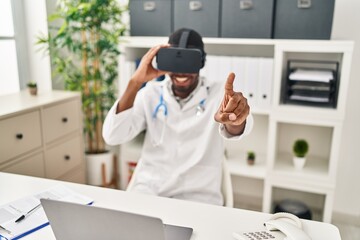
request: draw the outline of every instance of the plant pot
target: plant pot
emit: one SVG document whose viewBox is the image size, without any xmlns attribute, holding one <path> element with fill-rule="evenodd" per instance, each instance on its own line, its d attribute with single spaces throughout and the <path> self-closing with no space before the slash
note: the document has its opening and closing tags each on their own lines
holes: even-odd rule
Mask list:
<svg viewBox="0 0 360 240">
<path fill-rule="evenodd" d="M 305 157 L 295 157 L 294 155 L 293 160 L 293 162 L 295 169 L 299 170 L 303 169 L 304 165 L 305 165 L 306 159 Z"/>
<path fill-rule="evenodd" d="M 254 165 L 255 159 L 253 158 L 247 158 L 247 164 L 250 165 Z"/>
<path fill-rule="evenodd" d="M 29 89 L 30 95 L 36 96 L 37 94 L 37 87 L 30 87 Z"/>
<path fill-rule="evenodd" d="M 106 183 L 110 182 L 112 178 L 113 172 L 113 153 L 109 152 L 105 152 L 107 153 L 95 154 L 90 154 L 86 153 L 85 157 L 87 165 L 87 183 L 91 185 L 100 186 L 104 185 L 103 184 L 102 168 L 102 164 L 104 164 L 105 168 Z"/>
</svg>

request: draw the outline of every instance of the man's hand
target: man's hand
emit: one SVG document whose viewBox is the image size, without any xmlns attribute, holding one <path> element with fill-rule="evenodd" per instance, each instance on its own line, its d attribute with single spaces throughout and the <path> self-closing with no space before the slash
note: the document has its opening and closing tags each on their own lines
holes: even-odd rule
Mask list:
<svg viewBox="0 0 360 240">
<path fill-rule="evenodd" d="M 160 48 L 165 48 L 171 46 L 168 44 L 162 44 L 164 45 L 159 45 L 152 48 L 143 56 L 139 65 L 139 66 L 133 75 L 131 81 L 133 81 L 139 84 L 141 84 L 149 81 L 167 73 L 167 72 L 156 69 L 152 66 L 152 63 L 153 59 L 156 55 Z"/>
<path fill-rule="evenodd" d="M 159 45 L 150 49 L 147 53 L 143 56 L 139 66 L 135 72 L 130 80 L 124 93 L 121 97 L 116 109 L 116 114 L 131 108 L 133 106 L 135 98 L 140 88 L 144 83 L 167 73 L 154 68 L 152 65 L 153 58 L 155 57 L 160 48 L 167 47 L 171 46 L 169 44 Z"/>
<path fill-rule="evenodd" d="M 239 135 L 243 133 L 246 123 L 246 119 L 250 112 L 250 108 L 248 104 L 246 99 L 241 92 L 234 92 L 233 88 L 233 84 L 235 77 L 235 73 L 230 73 L 226 82 L 225 87 L 225 93 L 224 98 L 217 112 L 214 117 L 217 122 L 224 124 L 228 132 L 232 135 Z"/>
</svg>

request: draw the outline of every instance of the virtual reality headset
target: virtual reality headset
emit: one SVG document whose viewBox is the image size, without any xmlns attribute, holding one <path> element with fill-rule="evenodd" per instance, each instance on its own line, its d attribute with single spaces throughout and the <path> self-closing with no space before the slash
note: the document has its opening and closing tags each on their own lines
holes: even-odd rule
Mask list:
<svg viewBox="0 0 360 240">
<path fill-rule="evenodd" d="M 204 57 L 205 59 L 204 53 L 200 49 L 194 48 L 186 48 L 187 42 L 189 35 L 190 31 L 186 31 L 182 33 L 180 40 L 179 47 L 162 48 L 158 51 L 156 60 L 158 69 L 164 71 L 176 73 L 199 73 L 200 69 L 204 66 Z"/>
</svg>

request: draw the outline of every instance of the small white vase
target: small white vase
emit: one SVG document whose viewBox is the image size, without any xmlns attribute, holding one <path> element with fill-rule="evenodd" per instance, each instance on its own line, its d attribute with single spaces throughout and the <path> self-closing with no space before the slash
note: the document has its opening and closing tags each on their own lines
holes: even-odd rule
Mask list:
<svg viewBox="0 0 360 240">
<path fill-rule="evenodd" d="M 95 154 L 86 154 L 85 157 L 87 165 L 87 183 L 91 185 L 100 186 L 103 184 L 102 179 L 102 164 L 106 165 L 105 166 L 106 182 L 110 182 L 113 174 L 113 153 L 109 152 L 105 152 L 107 153 Z"/>
<path fill-rule="evenodd" d="M 305 157 L 298 157 L 294 156 L 293 159 L 293 161 L 295 169 L 299 170 L 303 169 L 304 165 L 305 165 L 306 159 Z"/>
</svg>

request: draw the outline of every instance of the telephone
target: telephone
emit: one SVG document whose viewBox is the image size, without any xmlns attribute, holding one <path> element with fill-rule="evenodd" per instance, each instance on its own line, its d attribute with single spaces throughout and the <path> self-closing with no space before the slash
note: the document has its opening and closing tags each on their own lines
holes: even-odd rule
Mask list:
<svg viewBox="0 0 360 240">
<path fill-rule="evenodd" d="M 302 226 L 301 220 L 296 216 L 289 213 L 281 212 L 279 213 L 275 213 L 269 220 L 264 223 L 265 229 L 259 229 L 255 231 L 238 232 L 234 232 L 233 237 L 238 240 L 260 240 L 264 239 L 279 240 L 311 240 L 311 238 L 303 231 Z"/>
</svg>

